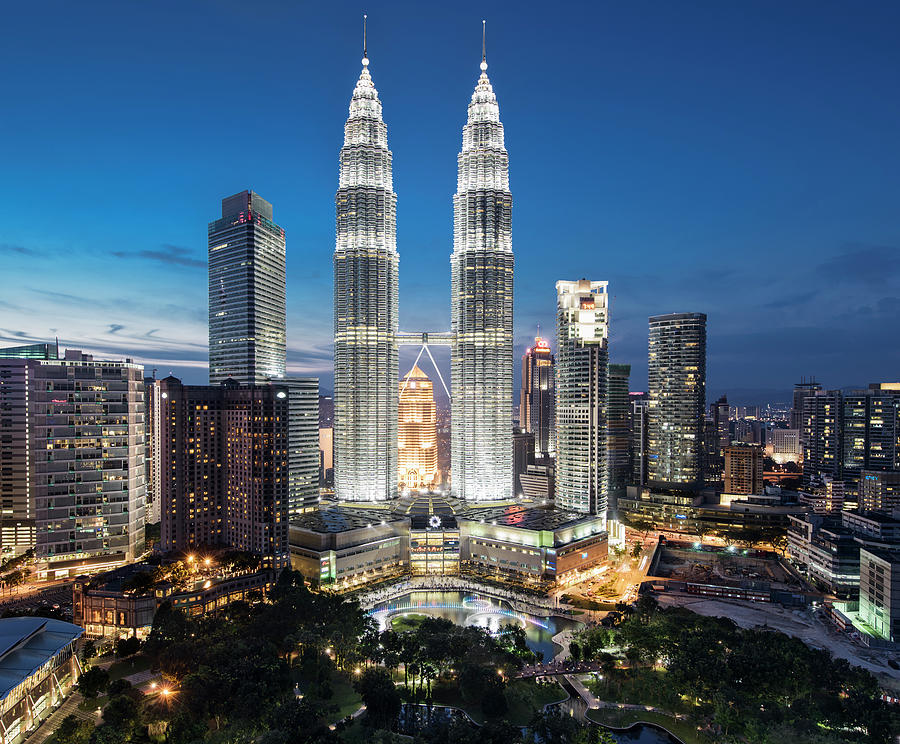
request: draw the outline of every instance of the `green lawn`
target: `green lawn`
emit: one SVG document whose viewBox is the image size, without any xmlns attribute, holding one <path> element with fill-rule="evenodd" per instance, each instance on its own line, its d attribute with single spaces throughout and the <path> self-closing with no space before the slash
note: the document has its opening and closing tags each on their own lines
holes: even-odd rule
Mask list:
<svg viewBox="0 0 900 744">
<path fill-rule="evenodd" d="M 593 721 L 618 728 L 624 728 L 641 721 L 657 724 L 665 728 L 688 744 L 710 744 L 713 740 L 697 730 L 696 724 L 686 719 L 677 720 L 673 717 L 661 713 L 645 711 L 609 709 L 592 709 L 587 712 L 588 718 Z"/>
<path fill-rule="evenodd" d="M 345 676 L 339 673 L 335 672 L 330 679 L 333 691 L 333 695 L 326 703 L 338 706 L 338 712 L 329 717 L 329 722 L 335 722 L 355 712 L 362 704 L 362 699 L 353 688 L 351 681 Z"/>
<path fill-rule="evenodd" d="M 426 615 L 417 613 L 406 613 L 392 619 L 391 624 L 392 629 L 397 632 L 411 631 L 416 629 L 427 617 Z"/>
<path fill-rule="evenodd" d="M 82 710 L 88 712 L 96 712 L 97 708 L 104 708 L 108 702 L 108 696 L 104 695 L 100 695 L 97 697 L 92 699 L 84 698 L 78 707 Z"/>
<path fill-rule="evenodd" d="M 115 661 L 109 668 L 110 681 L 114 681 L 133 674 L 149 670 L 151 663 L 149 659 L 141 655 L 137 655 L 126 660 Z"/>
<path fill-rule="evenodd" d="M 662 670 L 640 668 L 628 670 L 618 670 L 609 675 L 605 675 L 603 680 L 596 680 L 592 676 L 584 678 L 586 686 L 601 700 L 655 706 L 677 713 L 692 713 L 692 707 L 678 695 L 666 681 L 666 673 Z"/>
</svg>

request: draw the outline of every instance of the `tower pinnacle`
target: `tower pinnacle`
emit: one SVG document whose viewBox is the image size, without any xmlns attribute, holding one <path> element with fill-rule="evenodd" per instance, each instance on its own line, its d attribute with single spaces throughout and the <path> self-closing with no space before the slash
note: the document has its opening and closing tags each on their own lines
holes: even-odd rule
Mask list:
<svg viewBox="0 0 900 744">
<path fill-rule="evenodd" d="M 362 64 L 365 68 L 369 63 L 367 52 L 367 14 L 364 14 L 363 42 L 364 51 L 363 55 Z"/>
<path fill-rule="evenodd" d="M 486 21 L 487 20 L 483 19 L 482 24 L 483 24 L 482 43 L 482 61 L 480 67 L 481 71 L 486 71 L 487 67 L 486 58 Z"/>
</svg>

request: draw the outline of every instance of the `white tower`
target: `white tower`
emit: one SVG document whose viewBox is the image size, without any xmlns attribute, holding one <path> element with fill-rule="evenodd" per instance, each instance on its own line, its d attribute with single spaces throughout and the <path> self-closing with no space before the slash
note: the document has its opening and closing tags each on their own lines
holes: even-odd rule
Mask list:
<svg viewBox="0 0 900 744">
<path fill-rule="evenodd" d="M 454 250 L 451 259 L 452 383 L 452 488 L 457 497 L 475 502 L 512 498 L 513 280 L 514 262 L 511 241 L 511 197 L 508 181 L 508 159 L 497 100 L 486 72 L 487 66 L 483 48 L 482 71 L 468 107 L 468 119 L 463 131 L 463 146 L 458 158 L 458 185 L 454 200 Z"/>
<path fill-rule="evenodd" d="M 352 96 L 340 160 L 340 177 L 336 200 L 336 246 L 334 255 L 335 403 L 334 434 L 335 493 L 339 499 L 353 501 L 381 501 L 396 497 L 398 477 L 397 450 L 398 403 L 398 254 L 396 248 L 396 197 L 392 187 L 392 156 L 387 146 L 386 126 L 382 118 L 382 106 L 370 75 L 364 42 L 363 68 Z"/>
</svg>

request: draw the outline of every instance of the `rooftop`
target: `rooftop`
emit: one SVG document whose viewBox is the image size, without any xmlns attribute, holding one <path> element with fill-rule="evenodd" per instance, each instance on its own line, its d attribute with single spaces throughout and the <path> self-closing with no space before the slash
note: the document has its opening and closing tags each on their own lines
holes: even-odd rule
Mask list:
<svg viewBox="0 0 900 744">
<path fill-rule="evenodd" d="M 516 504 L 504 506 L 483 508 L 472 507 L 457 513 L 457 517 L 461 520 L 476 521 L 529 530 L 545 530 L 550 531 L 566 527 L 593 517 L 588 515 L 565 511 L 552 507 L 528 507 Z"/>
<path fill-rule="evenodd" d="M 400 521 L 403 517 L 386 510 L 371 509 L 341 506 L 334 506 L 301 515 L 292 521 L 291 526 L 319 533 L 334 534 L 373 526 L 385 522 L 393 522 Z"/>
<path fill-rule="evenodd" d="M 84 631 L 81 627 L 65 622 L 53 619 L 34 617 L 19 617 L 0 619 L 0 699 L 5 699 L 8 694 L 64 648 L 82 635 Z"/>
</svg>

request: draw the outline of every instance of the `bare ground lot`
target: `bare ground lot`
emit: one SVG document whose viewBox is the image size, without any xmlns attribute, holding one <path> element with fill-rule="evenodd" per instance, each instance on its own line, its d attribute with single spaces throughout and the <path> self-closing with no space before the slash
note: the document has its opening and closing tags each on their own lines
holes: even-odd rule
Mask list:
<svg viewBox="0 0 900 744">
<path fill-rule="evenodd" d="M 828 649 L 835 657 L 844 658 L 854 665 L 867 669 L 875 675 L 884 687 L 896 691 L 900 691 L 900 671 L 888 666 L 887 659 L 899 655 L 883 650 L 871 650 L 852 641 L 847 634 L 840 632 L 830 621 L 807 609 L 789 609 L 775 604 L 755 603 L 699 598 L 693 595 L 666 592 L 657 595 L 661 607 L 681 606 L 704 616 L 728 617 L 741 627 L 748 628 L 764 626 L 800 639 L 812 647 Z"/>
</svg>

